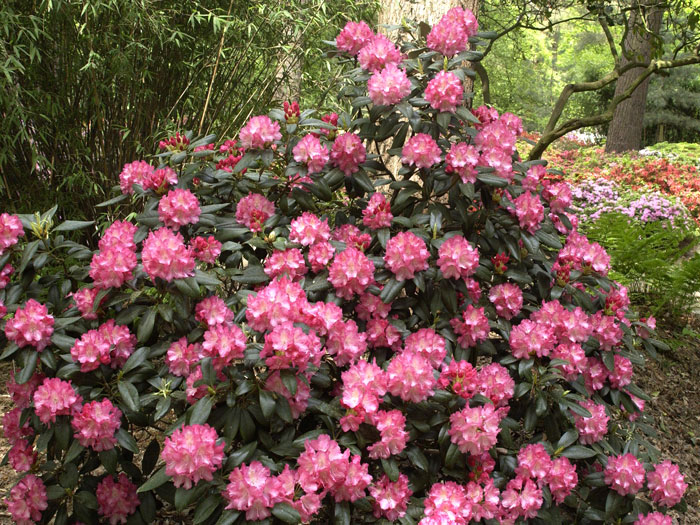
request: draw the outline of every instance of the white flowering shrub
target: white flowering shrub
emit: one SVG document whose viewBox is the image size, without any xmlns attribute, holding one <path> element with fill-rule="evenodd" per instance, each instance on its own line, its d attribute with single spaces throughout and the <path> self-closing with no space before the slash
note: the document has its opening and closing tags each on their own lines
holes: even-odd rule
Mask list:
<svg viewBox="0 0 700 525">
<path fill-rule="evenodd" d="M 660 343 L 629 311 L 626 290 L 607 279 L 609 259 L 603 249 L 576 231 L 568 186 L 543 182 L 544 165 L 520 162 L 514 143 L 523 126 L 515 115 L 465 108 L 466 60 L 478 60 L 479 52 L 465 50 L 468 42 L 481 43 L 474 15 L 457 7 L 446 14 L 423 41 L 410 39 L 398 46 L 363 23 L 349 23 L 336 40 L 339 59 L 359 61 L 342 94 L 352 112 L 317 119 L 294 103 L 251 119 L 235 138 L 215 146 L 215 138 L 178 135 L 164 142 L 154 160 L 129 163 L 121 174 L 121 195 L 108 202 L 135 218 L 109 224 L 93 251 L 65 233 L 91 224 L 57 220 L 53 210 L 41 215 L 0 215 L 3 356 L 17 367 L 7 387 L 16 405 L 3 419 L 5 435 L 14 444 L 7 461 L 23 476 L 5 500 L 16 523 L 152 523 L 162 508 L 194 523 L 470 523 L 668 523 L 663 511 L 683 504 L 684 477 L 644 439 L 643 393 L 633 382 L 634 371 Z M 400 157 L 401 169 L 389 171 L 390 157 Z"/>
</svg>

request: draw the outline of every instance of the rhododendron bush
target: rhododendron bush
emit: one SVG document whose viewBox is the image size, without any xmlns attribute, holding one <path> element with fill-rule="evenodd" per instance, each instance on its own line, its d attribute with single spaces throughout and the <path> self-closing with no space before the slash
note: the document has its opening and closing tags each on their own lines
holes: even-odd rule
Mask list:
<svg viewBox="0 0 700 525">
<path fill-rule="evenodd" d="M 4 501 L 16 522 L 150 523 L 163 508 L 195 523 L 299 522 L 372 523 L 384 520 L 427 525 L 452 523 L 581 522 L 665 523 L 667 509 L 683 505 L 684 477 L 670 460 L 659 457 L 643 434 L 652 430 L 643 412 L 645 394 L 634 384 L 634 372 L 644 366 L 643 352 L 654 352 L 653 328 L 633 318 L 625 289 L 606 278 L 610 262 L 604 250 L 577 231 L 568 188 L 547 183 L 541 162 L 521 163 L 514 145 L 522 128 L 519 118 L 483 107 L 471 112 L 465 106 L 466 61 L 480 58 L 466 46 L 481 43 L 473 15 L 456 7 L 421 41 L 408 38 L 399 46 L 362 23 L 349 23 L 336 40 L 338 59 L 358 62 L 341 94 L 352 111 L 317 119 L 294 103 L 250 119 L 236 138 L 215 146 L 215 137 L 176 136 L 154 159 L 125 165 L 119 195 L 104 205 L 120 204 L 133 220 L 115 220 L 101 234 L 95 251 L 70 240 L 64 233 L 90 224 L 58 220 L 52 210 L 42 215 L 0 215 L 4 353 L 16 366 L 7 387 L 16 407 L 3 418 L 5 434 L 13 445 L 7 460 L 23 476 Z"/>
</svg>

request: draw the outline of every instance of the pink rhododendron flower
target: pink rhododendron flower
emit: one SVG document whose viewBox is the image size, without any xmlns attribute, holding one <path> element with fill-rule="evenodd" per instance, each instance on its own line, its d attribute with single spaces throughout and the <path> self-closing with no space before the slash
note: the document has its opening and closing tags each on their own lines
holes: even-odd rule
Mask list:
<svg viewBox="0 0 700 525">
<path fill-rule="evenodd" d="M 390 348 L 396 353 L 401 347 L 401 334 L 397 328 L 386 319 L 378 318 L 373 318 L 368 321 L 366 325 L 366 331 L 369 348 Z"/>
<path fill-rule="evenodd" d="M 97 319 L 97 314 L 94 310 L 96 306 L 100 306 L 94 304 L 98 294 L 99 294 L 100 290 L 99 288 L 95 288 L 85 287 L 87 288 L 82 288 L 78 291 L 73 293 L 72 296 L 74 301 L 83 318 L 87 320 L 93 320 Z"/>
<path fill-rule="evenodd" d="M 489 300 L 494 304 L 497 314 L 507 320 L 511 319 L 519 313 L 523 304 L 522 292 L 518 286 L 510 283 L 505 283 L 491 287 L 489 294 Z"/>
<path fill-rule="evenodd" d="M 215 264 L 216 260 L 219 256 L 221 252 L 222 244 L 212 236 L 204 237 L 198 236 L 190 240 L 190 247 L 196 259 L 200 260 L 202 262 L 210 264 Z"/>
<path fill-rule="evenodd" d="M 0 216 L 0 255 L 4 254 L 4 251 L 18 242 L 18 238 L 24 235 L 24 230 L 20 219 L 15 215 L 11 215 L 7 213 L 2 213 Z"/>
<path fill-rule="evenodd" d="M 285 275 L 294 280 L 300 280 L 308 271 L 302 252 L 296 248 L 291 248 L 286 250 L 277 250 L 268 256 L 264 264 L 264 272 L 272 279 Z"/>
<path fill-rule="evenodd" d="M 133 185 L 138 184 L 143 187 L 145 179 L 154 173 L 155 168 L 145 161 L 136 161 L 125 164 L 119 177 L 120 181 L 120 187 L 123 194 L 134 194 Z"/>
<path fill-rule="evenodd" d="M 133 352 L 137 341 L 135 336 L 132 334 L 127 326 L 117 325 L 112 318 L 101 325 L 98 329 L 102 337 L 111 346 L 110 355 L 110 366 L 113 368 L 118 368 L 124 365 Z"/>
<path fill-rule="evenodd" d="M 337 323 L 342 321 L 343 315 L 343 309 L 334 303 L 319 301 L 310 305 L 306 312 L 306 323 L 309 327 L 317 332 L 321 336 L 327 336 Z"/>
<path fill-rule="evenodd" d="M 497 410 L 491 405 L 472 407 L 467 406 L 460 411 L 453 413 L 450 417 L 451 426 L 449 432 L 452 442 L 456 444 L 461 452 L 478 455 L 489 450 L 496 442 L 500 431 L 499 424 L 504 414 L 501 409 Z"/>
<path fill-rule="evenodd" d="M 448 480 L 447 482 L 435 483 L 430 489 L 424 501 L 424 511 L 426 518 L 434 520 L 426 522 L 425 519 L 420 522 L 422 524 L 426 523 L 440 525 L 456 524 L 461 525 L 466 525 L 471 518 L 472 514 L 471 506 L 466 497 L 465 487 L 456 483 Z"/>
<path fill-rule="evenodd" d="M 430 135 L 423 133 L 417 133 L 406 142 L 402 149 L 402 156 L 401 161 L 405 164 L 414 165 L 418 168 L 429 168 L 435 164 L 440 162 L 442 151 L 436 142 Z"/>
<path fill-rule="evenodd" d="M 301 372 L 305 371 L 309 365 L 319 366 L 322 353 L 321 342 L 313 330 L 307 334 L 299 327 L 293 325 L 290 321 L 277 326 L 275 330 L 265 335 L 265 342 L 263 348 L 260 352 L 260 358 L 265 360 L 267 366 L 272 369 L 279 369 L 296 368 Z"/>
<path fill-rule="evenodd" d="M 645 471 L 643 466 L 633 454 L 628 453 L 623 455 L 609 457 L 607 466 L 604 471 L 605 477 L 605 482 L 609 485 L 611 489 L 623 496 L 630 494 L 635 494 L 642 488 L 645 477 Z"/>
<path fill-rule="evenodd" d="M 386 372 L 388 391 L 406 401 L 417 403 L 423 401 L 434 394 L 434 389 L 436 385 L 436 380 L 433 374 L 433 367 L 427 358 L 419 354 L 408 351 L 404 351 L 393 357 L 388 366 Z"/>
<path fill-rule="evenodd" d="M 361 296 L 356 308 L 356 313 L 359 319 L 368 321 L 374 318 L 379 318 L 386 319 L 391 311 L 391 303 L 388 304 L 383 302 L 381 298 L 371 293 L 363 293 Z"/>
<path fill-rule="evenodd" d="M 34 346 L 40 353 L 49 343 L 54 330 L 54 320 L 53 316 L 49 314 L 46 306 L 33 299 L 30 299 L 25 303 L 24 308 L 19 308 L 15 313 L 14 317 L 8 320 L 5 325 L 5 334 L 8 340 L 14 342 L 18 347 L 30 346 Z"/>
<path fill-rule="evenodd" d="M 136 225 L 126 221 L 115 221 L 105 230 L 98 244 L 99 249 L 106 251 L 116 248 L 132 251 L 136 251 L 136 244 L 134 241 L 134 236 L 138 229 Z"/>
<path fill-rule="evenodd" d="M 622 342 L 623 332 L 616 317 L 605 315 L 600 311 L 589 318 L 593 327 L 593 335 L 599 342 L 603 350 L 611 350 Z"/>
<path fill-rule="evenodd" d="M 575 465 L 571 464 L 568 458 L 562 456 L 553 460 L 547 481 L 553 498 L 557 504 L 561 504 L 576 486 L 578 482 L 578 477 Z"/>
<path fill-rule="evenodd" d="M 191 405 L 193 405 L 208 394 L 209 390 L 207 384 L 200 384 L 195 387 L 195 383 L 202 381 L 203 377 L 201 366 L 197 365 L 186 378 L 186 386 L 185 390 L 187 398 L 187 402 Z"/>
<path fill-rule="evenodd" d="M 352 247 L 364 252 L 369 246 L 371 242 L 371 237 L 369 234 L 361 232 L 358 227 L 352 224 L 343 224 L 343 225 L 334 229 L 332 233 L 332 239 L 338 241 L 345 243 L 347 247 Z"/>
<path fill-rule="evenodd" d="M 343 251 L 336 255 L 329 268 L 329 280 L 333 285 L 338 296 L 350 300 L 357 294 L 363 293 L 369 285 L 374 282 L 374 264 L 368 259 L 366 255 L 357 249 L 349 247 Z"/>
<path fill-rule="evenodd" d="M 101 402 L 93 401 L 85 404 L 73 416 L 71 423 L 75 431 L 75 436 L 83 447 L 89 447 L 98 452 L 114 448 L 117 442 L 115 434 L 121 425 L 121 411 L 112 404 L 110 400 L 105 398 Z"/>
<path fill-rule="evenodd" d="M 497 363 L 490 363 L 479 370 L 475 386 L 475 393 L 481 394 L 492 401 L 496 407 L 505 406 L 513 396 L 515 383 L 508 372 L 506 368 Z"/>
<path fill-rule="evenodd" d="M 270 508 L 274 506 L 277 499 L 275 495 L 277 487 L 275 480 L 271 476 L 270 470 L 257 461 L 252 461 L 249 466 L 244 464 L 232 471 L 229 476 L 229 482 L 223 494 L 228 503 L 226 509 L 246 511 L 246 519 L 255 521 L 264 519 L 271 515 Z"/>
<path fill-rule="evenodd" d="M 133 278 L 132 271 L 136 268 L 137 262 L 136 251 L 117 244 L 106 249 L 103 249 L 93 255 L 91 263 L 91 267 L 89 275 L 94 280 L 94 287 L 104 289 L 113 287 L 118 289 L 127 281 Z"/>
<path fill-rule="evenodd" d="M 310 246 L 322 242 L 327 242 L 330 238 L 330 230 L 327 219 L 322 219 L 310 212 L 304 212 L 302 215 L 292 220 L 290 227 L 289 241 L 298 243 L 304 246 Z"/>
<path fill-rule="evenodd" d="M 479 342 L 487 339 L 490 329 L 488 319 L 485 314 L 483 307 L 475 308 L 469 304 L 462 314 L 462 319 L 456 318 L 451 320 L 450 323 L 453 329 L 458 336 L 458 342 L 462 347 L 467 348 L 474 346 Z"/>
<path fill-rule="evenodd" d="M 170 186 L 177 184 L 178 180 L 176 171 L 169 167 L 158 169 L 152 172 L 144 173 L 144 177 L 141 185 L 144 190 L 152 190 L 157 194 L 164 194 Z"/>
<path fill-rule="evenodd" d="M 234 317 L 234 313 L 226 304 L 222 299 L 216 296 L 210 296 L 200 301 L 195 308 L 195 319 L 200 322 L 205 323 L 209 327 L 221 324 L 228 324 L 232 322 Z"/>
<path fill-rule="evenodd" d="M 128 516 L 134 513 L 140 504 L 137 492 L 137 487 L 129 479 L 126 474 L 120 473 L 115 483 L 112 475 L 107 475 L 98 485 L 96 491 L 96 496 L 98 504 L 98 513 L 109 520 L 110 525 L 126 524 Z"/>
<path fill-rule="evenodd" d="M 12 400 L 18 408 L 23 409 L 29 407 L 32 402 L 32 397 L 35 390 L 43 381 L 45 377 L 41 372 L 35 372 L 29 380 L 22 384 L 17 384 L 15 380 L 15 372 L 11 370 L 9 379 L 6 383 L 6 387 Z"/>
<path fill-rule="evenodd" d="M 526 230 L 533 235 L 540 227 L 541 222 L 544 220 L 544 208 L 538 195 L 527 191 L 516 198 L 514 202 L 516 207 L 515 212 L 521 228 Z"/>
<path fill-rule="evenodd" d="M 375 34 L 360 50 L 358 54 L 358 61 L 362 69 L 372 72 L 380 71 L 389 64 L 398 64 L 401 60 L 401 54 L 398 48 L 383 34 Z"/>
<path fill-rule="evenodd" d="M 605 385 L 605 383 L 609 375 L 609 372 L 603 361 L 595 357 L 587 357 L 586 365 L 583 370 L 584 381 L 587 389 L 591 392 L 601 390 Z"/>
<path fill-rule="evenodd" d="M 512 519 L 516 519 L 520 517 L 528 519 L 535 518 L 543 503 L 542 490 L 531 480 L 517 476 L 516 478 L 510 480 L 501 494 L 501 505 L 505 513 L 501 518 Z"/>
<path fill-rule="evenodd" d="M 348 21 L 336 38 L 336 46 L 340 51 L 344 51 L 352 55 L 357 55 L 362 48 L 373 38 L 374 33 L 365 21 L 356 22 Z"/>
<path fill-rule="evenodd" d="M 318 138 L 311 134 L 307 134 L 299 141 L 293 149 L 293 156 L 296 161 L 307 165 L 307 169 L 309 174 L 317 173 L 321 171 L 329 159 L 329 153 L 327 148 L 323 146 Z"/>
<path fill-rule="evenodd" d="M 341 405 L 361 415 L 363 421 L 365 414 L 371 415 L 377 411 L 382 398 L 387 390 L 387 380 L 386 373 L 373 362 L 371 363 L 359 359 L 356 363 L 352 364 L 348 370 L 342 373 L 341 377 L 343 385 L 343 390 L 341 400 Z M 359 428 L 359 424 L 353 430 Z"/>
<path fill-rule="evenodd" d="M 240 327 L 234 324 L 218 324 L 209 328 L 204 334 L 204 341 L 202 344 L 202 355 L 206 357 L 211 357 L 215 370 L 220 371 L 225 367 L 231 365 L 234 360 L 243 358 L 246 346 L 246 339 L 245 335 Z"/>
<path fill-rule="evenodd" d="M 439 386 L 444 389 L 451 388 L 454 393 L 466 399 L 470 399 L 474 395 L 477 384 L 477 370 L 467 361 L 462 361 L 452 360 L 447 366 L 443 366 L 438 382 Z"/>
<path fill-rule="evenodd" d="M 579 433 L 579 440 L 582 444 L 587 445 L 600 441 L 607 433 L 607 426 L 609 419 L 603 405 L 599 405 L 591 400 L 586 400 L 579 403 L 580 405 L 591 413 L 591 417 L 584 417 L 574 413 L 575 426 Z"/>
<path fill-rule="evenodd" d="M 608 373 L 608 379 L 612 388 L 616 389 L 620 389 L 631 383 L 634 372 L 632 363 L 628 358 L 616 354 L 614 357 L 614 366 L 613 371 Z"/>
<path fill-rule="evenodd" d="M 336 166 L 347 176 L 357 172 L 360 166 L 366 159 L 366 149 L 358 135 L 353 133 L 344 133 L 336 138 L 333 144 L 330 154 L 332 164 Z"/>
<path fill-rule="evenodd" d="M 289 404 L 293 418 L 298 418 L 303 415 L 307 408 L 310 395 L 310 389 L 307 383 L 302 379 L 297 376 L 296 381 L 297 386 L 296 393 L 292 395 L 281 379 L 281 375 L 279 371 L 273 371 L 268 377 L 265 385 L 265 389 L 279 394 L 286 398 Z"/>
<path fill-rule="evenodd" d="M 411 232 L 405 231 L 397 234 L 387 241 L 385 260 L 387 266 L 394 274 L 396 279 L 401 281 L 413 278 L 416 272 L 428 269 L 428 259 L 430 256 L 426 246 L 425 241 Z"/>
<path fill-rule="evenodd" d="M 468 43 L 468 38 L 476 33 L 478 26 L 476 18 L 471 11 L 456 7 L 449 10 L 441 19 L 438 23 L 434 25 L 427 37 L 427 47 L 442 54 L 449 58 L 467 49 Z"/>
<path fill-rule="evenodd" d="M 28 441 L 24 439 L 15 440 L 8 453 L 8 460 L 11 467 L 17 472 L 26 472 L 31 470 L 36 461 L 38 456 L 32 444 Z"/>
<path fill-rule="evenodd" d="M 35 411 L 41 422 L 47 425 L 56 421 L 56 416 L 63 415 L 73 415 L 80 407 L 82 403 L 82 398 L 75 391 L 70 381 L 66 381 L 56 378 L 46 378 L 33 394 L 33 399 Z"/>
<path fill-rule="evenodd" d="M 587 365 L 587 360 L 583 349 L 580 344 L 574 343 L 568 343 L 556 346 L 553 350 L 550 356 L 553 359 L 561 359 L 569 362 L 569 364 L 556 366 L 561 370 L 563 376 L 570 381 L 574 381 Z"/>
<path fill-rule="evenodd" d="M 302 322 L 304 314 L 309 305 L 305 292 L 298 283 L 292 281 L 284 276 L 277 281 L 273 281 L 264 288 L 258 292 L 257 296 L 249 296 L 247 301 L 246 318 L 251 328 L 258 331 L 265 331 L 287 322 Z"/>
<path fill-rule="evenodd" d="M 476 270 L 479 264 L 479 255 L 476 249 L 461 235 L 455 235 L 442 243 L 439 249 L 437 264 L 445 278 L 463 279 L 472 275 Z"/>
<path fill-rule="evenodd" d="M 367 351 L 367 337 L 365 332 L 360 332 L 356 324 L 352 319 L 346 322 L 342 321 L 335 323 L 330 331 L 326 340 L 326 350 L 329 354 L 334 356 L 335 363 L 339 366 L 355 362 Z"/>
<path fill-rule="evenodd" d="M 517 456 L 518 460 L 518 466 L 515 470 L 515 474 L 523 478 L 529 478 L 541 481 L 548 479 L 553 465 L 552 459 L 541 443 L 527 445 L 520 449 Z"/>
<path fill-rule="evenodd" d="M 450 150 L 446 156 L 446 166 L 445 171 L 448 173 L 456 173 L 460 176 L 462 183 L 472 183 L 476 182 L 476 177 L 477 173 L 476 169 L 479 159 L 479 152 L 473 145 L 461 142 L 452 145 Z"/>
<path fill-rule="evenodd" d="M 453 73 L 449 71 L 439 71 L 437 75 L 428 82 L 424 95 L 424 97 L 433 108 L 441 112 L 449 112 L 453 113 L 458 105 L 461 105 L 463 97 L 463 87 L 459 78 Z"/>
<path fill-rule="evenodd" d="M 391 227 L 393 216 L 391 212 L 391 207 L 384 194 L 378 192 L 373 194 L 372 195 L 367 206 L 363 211 L 363 224 L 373 230 Z"/>
<path fill-rule="evenodd" d="M 653 512 L 643 515 L 640 514 L 637 519 L 632 525 L 673 525 L 673 521 L 671 516 L 665 515 L 659 512 Z"/>
<path fill-rule="evenodd" d="M 571 206 L 572 202 L 572 194 L 569 185 L 565 182 L 559 182 L 557 183 L 551 184 L 545 187 L 542 193 L 543 198 L 549 203 L 551 211 L 557 213 L 564 213 L 565 209 Z"/>
<path fill-rule="evenodd" d="M 218 436 L 215 430 L 208 425 L 195 424 L 181 427 L 174 431 L 170 437 L 166 437 L 161 455 L 166 465 L 166 474 L 172 477 L 175 486 L 189 489 L 201 480 L 210 481 L 214 478 L 212 474 L 221 466 L 225 444 L 216 444 Z"/>
<path fill-rule="evenodd" d="M 80 337 L 74 344 L 70 351 L 72 360 L 81 364 L 81 372 L 85 373 L 98 369 L 101 363 L 106 365 L 110 363 L 110 344 L 102 335 L 98 330 L 89 330 Z"/>
<path fill-rule="evenodd" d="M 412 333 L 406 338 L 404 352 L 412 352 L 427 358 L 433 368 L 438 369 L 441 365 L 446 355 L 446 346 L 445 339 L 430 328 L 422 328 L 417 331 Z"/>
<path fill-rule="evenodd" d="M 269 146 L 276 141 L 281 140 L 282 136 L 280 132 L 280 128 L 279 123 L 273 121 L 266 115 L 253 116 L 240 131 L 239 136 L 242 147 L 247 150 L 252 149 L 263 149 Z"/>
<path fill-rule="evenodd" d="M 660 505 L 668 507 L 672 507 L 680 502 L 688 486 L 679 470 L 678 466 L 667 460 L 659 464 L 655 465 L 655 469 L 647 474 L 647 484 L 649 491 L 649 495 L 653 501 Z"/>
<path fill-rule="evenodd" d="M 170 191 L 160 199 L 158 208 L 160 221 L 167 227 L 175 229 L 188 224 L 197 224 L 201 211 L 198 199 L 189 189 L 175 189 Z"/>
<path fill-rule="evenodd" d="M 0 290 L 4 289 L 9 283 L 11 274 L 15 271 L 11 264 L 6 264 L 0 271 Z"/>
<path fill-rule="evenodd" d="M 200 349 L 198 345 L 192 344 L 188 344 L 186 336 L 172 343 L 168 349 L 165 360 L 170 372 L 174 375 L 186 377 L 189 375 L 192 368 L 200 359 Z"/>
<path fill-rule="evenodd" d="M 48 507 L 46 487 L 41 479 L 33 474 L 28 474 L 15 485 L 10 492 L 9 498 L 5 499 L 5 503 L 13 520 L 16 525 L 31 525 L 42 520 L 42 512 Z"/>
<path fill-rule="evenodd" d="M 21 440 L 26 437 L 32 436 L 34 432 L 29 420 L 25 421 L 20 428 L 20 420 L 22 411 L 22 407 L 18 406 L 8 411 L 3 416 L 2 423 L 4 436 L 11 444 Z"/>
<path fill-rule="evenodd" d="M 333 258 L 335 254 L 335 248 L 328 242 L 320 242 L 311 246 L 308 253 L 308 258 L 312 271 L 317 273 L 327 268 L 329 263 Z"/>
<path fill-rule="evenodd" d="M 374 459 L 381 458 L 389 458 L 390 456 L 399 454 L 405 449 L 409 436 L 405 430 L 406 418 L 400 410 L 385 411 L 381 410 L 373 414 L 369 417 L 370 421 L 377 429 L 380 433 L 380 441 L 375 443 L 368 448 L 369 456 Z"/>
<path fill-rule="evenodd" d="M 266 199 L 263 195 L 254 193 L 244 197 L 238 202 L 236 210 L 236 221 L 244 225 L 254 232 L 257 233 L 262 231 L 263 224 L 275 213 L 275 207 L 273 203 Z"/>
<path fill-rule="evenodd" d="M 185 246 L 183 236 L 167 228 L 161 228 L 151 232 L 143 243 L 142 260 L 144 270 L 152 280 L 160 278 L 166 281 L 189 277 L 193 275 L 195 264 L 193 253 Z"/>
<path fill-rule="evenodd" d="M 398 479 L 393 483 L 386 474 L 369 487 L 369 492 L 373 500 L 373 513 L 376 518 L 384 517 L 390 521 L 394 521 L 405 516 L 408 502 L 412 492 L 408 485 L 409 481 L 405 474 L 399 474 Z"/>
<path fill-rule="evenodd" d="M 556 340 L 552 328 L 544 324 L 534 322 L 526 319 L 522 321 L 517 325 L 512 328 L 509 341 L 510 348 L 513 356 L 519 359 L 528 359 L 536 354 L 539 357 L 547 356 L 554 347 Z"/>
<path fill-rule="evenodd" d="M 383 70 L 373 73 L 368 82 L 368 94 L 374 105 L 393 105 L 399 102 L 410 93 L 412 88 L 411 83 L 404 70 L 400 69 L 394 64 L 389 64 Z"/>
</svg>

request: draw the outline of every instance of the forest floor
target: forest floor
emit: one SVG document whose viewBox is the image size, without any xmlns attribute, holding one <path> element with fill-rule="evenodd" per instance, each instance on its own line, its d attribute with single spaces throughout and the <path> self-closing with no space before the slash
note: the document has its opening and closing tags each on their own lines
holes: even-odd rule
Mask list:
<svg viewBox="0 0 700 525">
<path fill-rule="evenodd" d="M 637 371 L 636 381 L 653 399 L 646 404 L 645 412 L 653 418 L 658 436 L 650 440 L 660 451 L 662 458 L 671 460 L 679 465 L 689 486 L 686 495 L 688 510 L 685 515 L 674 514 L 674 525 L 700 525 L 700 377 L 695 374 L 700 374 L 700 317 L 695 322 L 681 332 L 660 332 L 661 338 L 671 346 L 671 351 L 660 354 L 657 361 L 649 360 L 645 369 Z M 19 478 L 8 464 L 0 466 L 0 498 Z M 3 388 L 0 397 L 0 416 L 11 409 L 11 401 Z M 0 385 L 4 385 L 9 378 L 10 364 L 4 363 L 0 365 Z M 5 507 L 0 507 L 0 525 L 13 524 Z M 4 437 L 0 437 L 0 458 L 4 457 L 10 447 Z"/>
</svg>

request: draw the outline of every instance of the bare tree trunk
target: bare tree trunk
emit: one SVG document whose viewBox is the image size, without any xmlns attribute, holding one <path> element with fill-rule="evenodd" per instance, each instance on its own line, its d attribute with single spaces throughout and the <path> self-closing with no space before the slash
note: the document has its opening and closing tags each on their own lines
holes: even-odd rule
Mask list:
<svg viewBox="0 0 700 525">
<path fill-rule="evenodd" d="M 451 8 L 459 6 L 470 10 L 478 17 L 479 0 L 382 0 L 378 19 L 379 25 L 391 25 L 400 24 L 403 19 L 410 19 L 419 22 L 425 22 L 432 26 Z M 469 92 L 473 91 L 473 79 L 467 77 L 465 80 L 465 92 Z"/>
<path fill-rule="evenodd" d="M 619 152 L 631 150 L 638 150 L 641 146 L 644 114 L 649 82 L 649 78 L 640 84 L 628 99 L 620 103 L 615 109 L 613 118 L 609 125 L 606 143 L 606 152 Z M 624 43 L 628 57 L 623 54 L 620 58 L 622 66 L 633 61 L 648 62 L 651 57 L 653 43 L 652 38 L 652 33 L 658 33 L 663 18 L 663 9 L 653 8 L 648 14 L 645 28 L 643 18 L 639 11 L 635 9 L 630 14 L 627 33 Z M 634 68 L 627 71 L 620 76 L 616 83 L 615 96 L 625 92 L 635 81 L 645 68 Z"/>
</svg>

